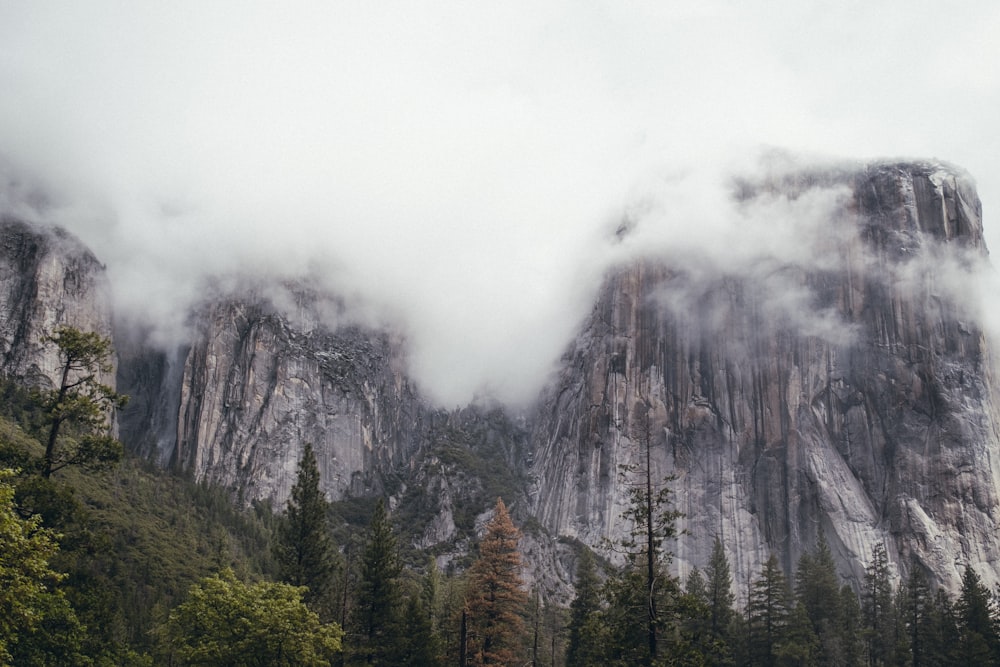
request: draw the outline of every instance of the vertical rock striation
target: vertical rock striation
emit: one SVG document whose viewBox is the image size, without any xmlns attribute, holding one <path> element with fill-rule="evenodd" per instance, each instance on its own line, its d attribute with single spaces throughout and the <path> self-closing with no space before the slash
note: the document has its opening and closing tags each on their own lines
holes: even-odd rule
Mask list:
<svg viewBox="0 0 1000 667">
<path fill-rule="evenodd" d="M 58 382 L 57 370 L 60 366 L 57 347 L 42 340 L 62 324 L 107 337 L 112 337 L 112 314 L 110 290 L 104 267 L 84 245 L 61 229 L 31 225 L 13 217 L 5 217 L 0 211 L 0 373 L 25 380 L 30 384 L 41 383 L 50 385 Z M 114 373 L 101 379 L 106 385 L 115 386 Z"/>
<path fill-rule="evenodd" d="M 282 503 L 292 487 L 304 442 L 313 443 L 325 490 L 331 498 L 382 492 L 379 473 L 401 465 L 416 451 L 423 409 L 402 370 L 399 347 L 388 334 L 350 326 L 332 332 L 320 325 L 317 314 L 308 312 L 314 302 L 300 295 L 298 303 L 300 322 L 294 323 L 264 298 L 226 300 L 210 305 L 197 319 L 197 334 L 184 363 L 180 391 L 176 445 L 171 461 L 196 476 L 238 490 L 245 499 L 270 498 Z"/>
<path fill-rule="evenodd" d="M 874 543 L 885 541 L 900 574 L 913 566 L 925 567 L 938 582 L 954 590 L 966 564 L 995 584 L 1000 566 L 998 424 L 988 345 L 967 293 L 976 268 L 985 261 L 979 201 L 967 176 L 936 164 L 875 165 L 859 171 L 821 172 L 744 185 L 738 191 L 744 207 L 767 198 L 800 199 L 819 189 L 846 191 L 845 202 L 824 221 L 805 260 L 797 263 L 760 253 L 742 267 L 694 265 L 681 258 L 647 257 L 609 276 L 586 326 L 567 353 L 559 379 L 543 399 L 533 429 L 536 515 L 549 530 L 591 543 L 620 534 L 626 493 L 620 467 L 641 463 L 647 411 L 655 477 L 677 474 L 673 487 L 687 533 L 674 545 L 680 571 L 704 564 L 716 535 L 722 538 L 742 591 L 771 551 L 778 554 L 788 572 L 822 530 L 837 556 L 842 574 L 858 582 Z"/>
</svg>

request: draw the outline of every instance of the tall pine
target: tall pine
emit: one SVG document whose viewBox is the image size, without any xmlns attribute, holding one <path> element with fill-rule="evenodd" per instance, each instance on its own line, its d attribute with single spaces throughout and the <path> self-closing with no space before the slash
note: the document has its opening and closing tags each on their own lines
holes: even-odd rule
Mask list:
<svg viewBox="0 0 1000 667">
<path fill-rule="evenodd" d="M 970 567 L 966 567 L 962 580 L 962 587 L 955 608 L 960 635 L 959 648 L 959 658 L 965 664 L 998 664 L 1000 660 L 1000 644 L 994 619 L 993 599 L 988 588 L 984 585 L 976 572 Z"/>
<path fill-rule="evenodd" d="M 469 586 L 466 601 L 468 616 L 468 637 L 467 664 L 474 667 L 481 665 L 512 665 L 519 654 L 519 648 L 524 632 L 522 615 L 528 602 L 521 577 L 521 558 L 518 550 L 519 532 L 512 522 L 503 500 L 498 497 L 493 517 L 487 526 L 486 533 L 479 546 L 479 555 L 469 571 Z"/>
<path fill-rule="evenodd" d="M 376 504 L 362 555 L 358 595 L 354 609 L 353 664 L 384 665 L 398 665 L 400 646 L 400 621 L 402 613 L 402 601 L 399 578 L 402 572 L 402 565 L 399 557 L 396 539 L 383 501 L 380 497 Z"/>
<path fill-rule="evenodd" d="M 749 652 L 752 664 L 768 667 L 778 664 L 779 647 L 787 638 L 792 609 L 788 584 L 776 557 L 772 554 L 764 565 L 761 575 L 752 585 L 748 608 L 749 640 Z"/>
<path fill-rule="evenodd" d="M 582 667 L 595 667 L 602 664 L 600 640 L 601 641 L 599 616 L 600 608 L 600 584 L 592 552 L 588 548 L 582 547 L 578 561 L 575 583 L 576 595 L 571 603 L 568 633 L 567 664 Z"/>
<path fill-rule="evenodd" d="M 340 559 L 329 532 L 327 516 L 328 504 L 320 488 L 320 477 L 313 448 L 307 442 L 299 465 L 297 478 L 288 501 L 286 512 L 278 526 L 275 552 L 281 579 L 289 584 L 308 587 L 303 600 L 325 620 L 330 620 L 334 612 L 333 590 Z"/>
</svg>

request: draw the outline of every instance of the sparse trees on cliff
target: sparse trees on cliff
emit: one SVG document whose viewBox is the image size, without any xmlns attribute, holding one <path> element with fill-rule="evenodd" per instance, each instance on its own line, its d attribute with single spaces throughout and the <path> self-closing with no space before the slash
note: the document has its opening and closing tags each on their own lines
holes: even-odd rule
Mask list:
<svg viewBox="0 0 1000 667">
<path fill-rule="evenodd" d="M 486 533 L 479 546 L 479 556 L 470 569 L 466 606 L 468 613 L 468 665 L 511 665 L 518 654 L 523 633 L 522 613 L 528 601 L 521 577 L 521 558 L 518 549 L 520 534 L 514 525 L 502 500 L 498 497 L 493 517 L 486 528 Z"/>
<path fill-rule="evenodd" d="M 99 374 L 111 371 L 111 341 L 93 332 L 83 332 L 71 326 L 60 326 L 45 340 L 58 346 L 61 361 L 59 386 L 54 389 L 40 392 L 39 400 L 46 430 L 46 446 L 41 468 L 42 476 L 48 478 L 55 472 L 69 465 L 79 465 L 96 468 L 115 463 L 120 459 L 123 445 L 111 434 L 110 421 L 114 410 L 124 406 L 128 398 L 99 381 Z"/>
</svg>

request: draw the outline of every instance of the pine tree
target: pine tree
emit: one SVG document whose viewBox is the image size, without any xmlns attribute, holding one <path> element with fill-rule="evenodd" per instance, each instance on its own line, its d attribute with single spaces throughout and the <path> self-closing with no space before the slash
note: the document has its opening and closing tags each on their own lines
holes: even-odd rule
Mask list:
<svg viewBox="0 0 1000 667">
<path fill-rule="evenodd" d="M 823 534 L 820 533 L 814 553 L 805 553 L 800 557 L 795 579 L 795 590 L 797 601 L 803 608 L 821 648 L 821 664 L 842 664 L 845 638 L 842 632 L 841 606 L 831 602 L 839 600 L 840 589 L 832 554 Z"/>
<path fill-rule="evenodd" d="M 598 615 L 600 611 L 600 584 L 592 552 L 588 548 L 582 547 L 578 561 L 575 584 L 576 594 L 570 606 L 569 635 L 567 651 L 567 664 L 583 667 L 602 665 Z"/>
<path fill-rule="evenodd" d="M 376 504 L 362 556 L 358 597 L 355 608 L 355 634 L 354 661 L 362 664 L 379 665 L 390 665 L 397 663 L 401 601 L 399 578 L 402 572 L 396 541 L 383 500 L 379 498 Z"/>
<path fill-rule="evenodd" d="M 764 565 L 761 575 L 752 585 L 748 607 L 749 641 L 749 654 L 753 664 L 768 667 L 777 664 L 778 648 L 781 642 L 785 640 L 791 612 L 790 597 L 787 581 L 781 570 L 776 557 L 772 554 Z"/>
<path fill-rule="evenodd" d="M 928 654 L 928 643 L 934 632 L 930 626 L 934 601 L 924 570 L 915 562 L 911 567 L 910 575 L 907 584 L 906 606 L 904 612 L 904 622 L 908 633 L 911 657 L 913 667 L 922 667 L 927 664 L 931 664 Z"/>
<path fill-rule="evenodd" d="M 285 515 L 278 525 L 275 552 L 281 579 L 295 586 L 304 586 L 308 589 L 303 600 L 326 621 L 334 617 L 336 604 L 332 596 L 340 559 L 330 535 L 327 520 L 328 503 L 320 489 L 320 477 L 313 448 L 307 442 L 299 465 L 297 478 L 288 501 Z"/>
<path fill-rule="evenodd" d="M 433 628 L 431 615 L 419 593 L 409 596 L 404 606 L 400 624 L 399 637 L 394 641 L 399 646 L 392 658 L 394 666 L 431 667 L 442 664 L 442 648 L 439 635 Z"/>
<path fill-rule="evenodd" d="M 622 478 L 628 488 L 630 502 L 621 518 L 633 527 L 631 533 L 612 548 L 625 554 L 625 566 L 617 575 L 610 578 L 606 586 L 610 607 L 607 613 L 609 632 L 616 638 L 612 641 L 628 660 L 648 665 L 655 664 L 662 651 L 678 650 L 679 647 L 666 648 L 662 645 L 667 637 L 676 638 L 678 629 L 674 619 L 680 590 L 679 581 L 667 571 L 674 555 L 666 547 L 666 541 L 676 536 L 676 520 L 682 515 L 673 508 L 670 484 L 674 477 L 654 482 L 652 467 L 652 433 L 650 409 L 647 404 L 640 423 L 644 457 L 644 466 L 623 469 Z M 640 626 L 645 633 L 640 639 L 636 633 Z"/>
<path fill-rule="evenodd" d="M 963 664 L 975 665 L 997 664 L 1000 655 L 998 638 L 994 618 L 993 601 L 989 591 L 974 570 L 970 567 L 966 567 L 962 580 L 962 586 L 955 608 L 960 635 L 960 657 Z"/>
<path fill-rule="evenodd" d="M 470 569 L 468 595 L 466 600 L 469 628 L 468 665 L 512 665 L 518 653 L 518 645 L 523 633 L 522 614 L 528 602 L 521 577 L 521 558 L 518 550 L 519 532 L 512 522 L 502 499 L 498 498 L 493 517 L 487 526 L 486 533 L 479 546 L 479 556 Z"/>
<path fill-rule="evenodd" d="M 91 468 L 101 468 L 118 462 L 122 454 L 122 444 L 111 434 L 110 421 L 113 411 L 126 405 L 128 398 L 98 380 L 99 374 L 112 372 L 111 358 L 112 354 L 111 340 L 93 332 L 83 332 L 71 326 L 62 326 L 44 340 L 58 346 L 61 362 L 59 387 L 48 391 L 40 392 L 39 400 L 47 433 L 41 471 L 44 478 L 69 465 L 78 465 Z M 71 430 L 70 437 L 63 437 L 67 429 Z"/>
<path fill-rule="evenodd" d="M 880 542 L 873 547 L 871 561 L 866 569 L 864 588 L 862 596 L 862 613 L 869 665 L 882 665 L 893 664 L 896 641 L 896 634 L 892 584 L 891 584 L 887 552 L 884 544 Z"/>
<path fill-rule="evenodd" d="M 706 582 L 706 593 L 710 609 L 711 623 L 711 631 L 716 638 L 725 639 L 728 635 L 734 612 L 734 596 L 732 590 L 732 578 L 729 563 L 721 540 L 717 536 L 714 541 L 712 553 L 705 572 Z"/>
</svg>

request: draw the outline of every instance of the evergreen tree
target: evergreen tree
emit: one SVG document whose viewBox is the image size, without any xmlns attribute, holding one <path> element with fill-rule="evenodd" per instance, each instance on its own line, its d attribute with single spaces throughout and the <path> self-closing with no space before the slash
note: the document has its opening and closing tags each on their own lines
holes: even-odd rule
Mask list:
<svg viewBox="0 0 1000 667">
<path fill-rule="evenodd" d="M 576 595 L 570 605 L 569 635 L 567 651 L 567 664 L 582 667 L 596 667 L 602 664 L 598 614 L 600 610 L 600 584 L 593 555 L 588 548 L 582 547 L 578 558 L 575 585 Z"/>
<path fill-rule="evenodd" d="M 896 634 L 893 599 L 893 592 L 890 576 L 887 551 L 884 544 L 880 542 L 873 547 L 871 560 L 866 569 L 862 599 L 862 617 L 869 665 L 890 665 L 894 663 L 896 642 L 895 638 Z"/>
<path fill-rule="evenodd" d="M 716 536 L 713 545 L 713 549 L 706 570 L 706 592 L 710 611 L 711 623 L 711 631 L 715 637 L 722 639 L 727 638 L 734 615 L 734 595 L 732 591 L 732 578 L 729 563 L 721 540 Z"/>
<path fill-rule="evenodd" d="M 772 554 L 764 565 L 761 575 L 752 585 L 748 607 L 749 654 L 752 664 L 764 667 L 771 667 L 777 663 L 779 645 L 785 640 L 791 612 L 790 597 L 787 581 L 781 570 L 776 557 Z"/>
<path fill-rule="evenodd" d="M 774 647 L 775 664 L 782 665 L 816 665 L 821 649 L 819 641 L 805 607 L 802 603 L 796 603 L 788 615 L 787 624 L 780 633 L 778 641 Z"/>
<path fill-rule="evenodd" d="M 964 664 L 975 665 L 997 664 L 999 662 L 998 639 L 994 616 L 993 601 L 989 591 L 982 583 L 977 573 L 970 567 L 966 567 L 962 580 L 962 586 L 955 608 L 960 636 L 960 659 Z"/>
<path fill-rule="evenodd" d="M 926 665 L 958 667 L 963 664 L 959 658 L 961 638 L 953 602 L 944 589 L 938 589 L 933 598 L 933 603 L 930 609 L 930 619 L 928 625 L 929 632 L 925 644 L 926 660 L 922 660 L 922 664 Z"/>
<path fill-rule="evenodd" d="M 304 586 L 308 589 L 304 597 L 305 602 L 327 621 L 335 617 L 336 605 L 333 592 L 339 566 L 339 557 L 330 535 L 327 520 L 328 504 L 320 488 L 320 477 L 316 459 L 312 446 L 306 442 L 299 465 L 297 477 L 288 500 L 286 512 L 278 526 L 275 553 L 282 580 L 295 586 Z"/>
<path fill-rule="evenodd" d="M 913 667 L 923 667 L 933 662 L 929 655 L 928 644 L 934 632 L 931 626 L 934 601 L 924 570 L 916 563 L 912 564 L 907 584 L 907 593 L 903 619 L 909 638 L 910 653 Z"/>
<path fill-rule="evenodd" d="M 733 661 L 728 644 L 722 635 L 717 635 L 713 630 L 713 617 L 709 595 L 708 583 L 697 567 L 688 576 L 683 595 L 678 599 L 677 612 L 680 633 L 676 637 L 667 658 L 671 664 L 709 664 L 717 666 L 732 665 Z"/>
<path fill-rule="evenodd" d="M 479 556 L 470 568 L 468 595 L 466 601 L 468 616 L 468 665 L 512 665 L 518 654 L 518 646 L 523 634 L 523 613 L 528 602 L 521 577 L 521 558 L 518 550 L 519 532 L 515 527 L 502 500 L 498 498 L 493 516 L 486 528 L 486 533 L 479 546 Z"/>
<path fill-rule="evenodd" d="M 111 358 L 112 349 L 110 340 L 92 332 L 86 333 L 69 326 L 62 326 L 44 340 L 58 346 L 61 361 L 59 386 L 53 390 L 39 392 L 38 400 L 41 405 L 46 444 L 41 470 L 42 476 L 48 478 L 55 472 L 69 465 L 99 468 L 118 462 L 122 454 L 122 444 L 111 435 L 110 421 L 114 410 L 124 407 L 129 399 L 98 380 L 98 374 L 112 372 Z"/>
<path fill-rule="evenodd" d="M 849 667 L 854 667 L 863 663 L 863 646 L 861 629 L 862 625 L 860 604 L 856 593 L 850 586 L 845 584 L 840 590 L 838 604 L 840 623 L 840 635 L 842 639 L 842 660 L 839 664 Z"/>
<path fill-rule="evenodd" d="M 819 655 L 821 664 L 842 664 L 844 657 L 844 643 L 850 639 L 844 636 L 841 615 L 840 590 L 832 554 L 823 534 L 820 533 L 814 553 L 805 553 L 800 557 L 795 579 L 795 592 L 797 601 L 802 606 L 820 646 Z"/>
<path fill-rule="evenodd" d="M 644 457 L 643 466 L 623 469 L 622 478 L 628 489 L 630 503 L 621 517 L 633 530 L 622 541 L 612 547 L 625 556 L 624 568 L 610 578 L 605 588 L 610 603 L 606 615 L 613 644 L 634 664 L 655 665 L 663 649 L 676 652 L 682 647 L 664 647 L 665 640 L 677 641 L 678 636 L 675 609 L 680 592 L 679 581 L 667 571 L 674 555 L 665 547 L 666 541 L 676 536 L 676 521 L 681 515 L 673 508 L 670 485 L 674 477 L 654 482 L 651 452 L 652 448 L 650 408 L 646 404 L 640 423 Z M 640 627 L 644 633 L 642 637 L 636 636 Z"/>
<path fill-rule="evenodd" d="M 399 624 L 401 601 L 399 578 L 402 572 L 402 566 L 398 555 L 397 542 L 386 511 L 384 501 L 380 498 L 376 504 L 362 556 L 358 597 L 355 606 L 355 634 L 354 661 L 362 664 L 379 665 L 394 665 L 398 654 Z"/>
<path fill-rule="evenodd" d="M 431 614 L 424 604 L 421 595 L 415 594 L 408 597 L 404 606 L 401 619 L 399 637 L 393 642 L 398 645 L 391 664 L 403 667 L 430 667 L 443 664 L 440 637 L 433 627 Z"/>
</svg>

